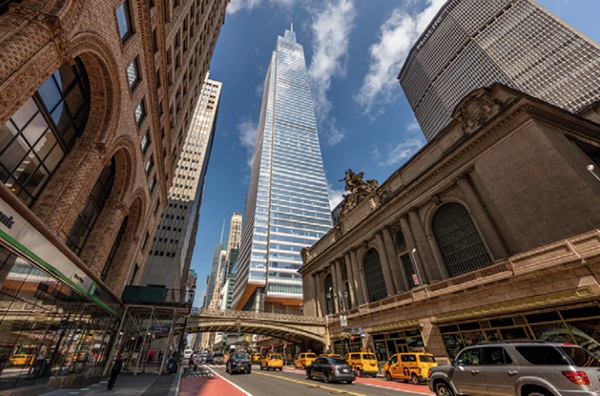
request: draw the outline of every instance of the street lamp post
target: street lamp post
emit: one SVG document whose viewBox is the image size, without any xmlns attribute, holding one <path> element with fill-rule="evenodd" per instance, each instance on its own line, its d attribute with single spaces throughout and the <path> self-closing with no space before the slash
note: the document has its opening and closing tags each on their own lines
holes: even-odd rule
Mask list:
<svg viewBox="0 0 600 396">
<path fill-rule="evenodd" d="M 417 282 L 414 282 L 416 286 L 420 286 L 422 282 L 422 278 L 419 271 L 419 267 L 418 262 L 417 263 L 415 252 L 416 254 L 417 250 L 416 248 L 413 248 L 411 252 L 412 256 L 413 256 L 413 260 L 417 277 Z"/>
<path fill-rule="evenodd" d="M 600 176 L 599 176 L 594 172 L 595 170 L 595 166 L 593 164 L 589 164 L 587 167 L 587 169 L 596 179 L 600 181 Z"/>
</svg>

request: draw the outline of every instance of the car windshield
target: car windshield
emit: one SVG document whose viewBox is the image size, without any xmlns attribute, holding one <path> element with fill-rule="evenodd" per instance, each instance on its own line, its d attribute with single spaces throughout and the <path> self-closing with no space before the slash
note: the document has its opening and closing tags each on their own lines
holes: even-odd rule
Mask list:
<svg viewBox="0 0 600 396">
<path fill-rule="evenodd" d="M 419 361 L 424 362 L 435 363 L 435 360 L 433 356 L 429 355 L 419 355 Z"/>
<path fill-rule="evenodd" d="M 247 355 L 244 353 L 236 353 L 233 355 L 233 359 L 239 360 L 243 360 L 247 359 Z"/>
<path fill-rule="evenodd" d="M 217 352 L 215 353 L 214 353 L 213 357 L 223 357 L 223 353 Z"/>
<path fill-rule="evenodd" d="M 362 359 L 367 360 L 376 360 L 376 358 L 374 354 L 362 354 Z"/>
<path fill-rule="evenodd" d="M 271 355 L 271 359 L 281 359 L 281 356 L 279 355 Z"/>
<path fill-rule="evenodd" d="M 336 357 L 331 357 L 330 359 L 332 363 L 338 365 L 343 364 L 347 364 L 347 363 L 344 359 Z"/>
<path fill-rule="evenodd" d="M 600 363 L 588 351 L 583 348 L 575 346 L 561 346 L 560 349 L 568 355 L 573 362 L 575 366 L 582 367 L 599 367 Z"/>
<path fill-rule="evenodd" d="M 309 353 L 311 354 L 306 354 L 305 357 L 308 358 L 316 358 L 316 354 Z"/>
</svg>

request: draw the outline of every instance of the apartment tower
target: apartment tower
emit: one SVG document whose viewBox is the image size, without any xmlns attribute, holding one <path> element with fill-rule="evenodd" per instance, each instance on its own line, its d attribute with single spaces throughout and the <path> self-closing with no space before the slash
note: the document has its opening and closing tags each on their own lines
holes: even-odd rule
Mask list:
<svg viewBox="0 0 600 396">
<path fill-rule="evenodd" d="M 296 271 L 302 266 L 301 249 L 314 243 L 331 228 L 331 218 L 324 171 L 307 71 L 302 46 L 297 44 L 294 30 L 286 30 L 283 37 L 279 36 L 272 55 L 265 82 L 249 189 L 246 201 L 241 246 L 236 271 L 232 305 L 234 309 L 287 313 L 300 313 L 302 301 L 302 278 Z"/>
<path fill-rule="evenodd" d="M 408 100 L 428 141 L 432 140 L 442 128 L 449 124 L 453 110 L 460 100 L 473 90 L 499 82 L 569 111 L 575 112 L 600 99 L 600 46 L 531 0 L 450 0 L 442 8 L 413 47 L 398 77 Z"/>
<path fill-rule="evenodd" d="M 207 74 L 194 110 L 190 126 L 185 137 L 175 171 L 173 184 L 169 190 L 167 206 L 161 216 L 141 281 L 141 284 L 164 287 L 171 289 L 183 289 L 189 269 L 197 231 L 205 177 L 216 127 L 216 121 L 222 84 L 209 79 Z"/>
</svg>

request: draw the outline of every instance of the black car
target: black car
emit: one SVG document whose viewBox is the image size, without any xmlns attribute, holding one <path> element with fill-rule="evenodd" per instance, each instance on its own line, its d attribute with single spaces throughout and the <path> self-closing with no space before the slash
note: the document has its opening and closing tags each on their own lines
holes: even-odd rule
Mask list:
<svg viewBox="0 0 600 396">
<path fill-rule="evenodd" d="M 309 379 L 317 379 L 315 378 L 323 379 L 325 383 L 344 381 L 349 384 L 355 380 L 355 375 L 351 367 L 344 359 L 336 357 L 331 357 L 319 356 L 315 361 L 306 368 L 306 378 Z"/>
<path fill-rule="evenodd" d="M 226 372 L 230 374 L 237 372 L 243 372 L 249 374 L 251 373 L 251 365 L 250 360 L 247 354 L 240 352 L 236 352 L 231 355 L 228 360 L 226 364 Z"/>
</svg>

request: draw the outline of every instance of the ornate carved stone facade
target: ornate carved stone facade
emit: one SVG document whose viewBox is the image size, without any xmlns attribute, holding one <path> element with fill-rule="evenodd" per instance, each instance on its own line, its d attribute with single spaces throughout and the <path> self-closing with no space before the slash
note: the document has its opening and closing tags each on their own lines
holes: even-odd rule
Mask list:
<svg viewBox="0 0 600 396">
<path fill-rule="evenodd" d="M 12 332 L 0 332 L 0 347 L 26 345 L 37 354 L 46 353 L 53 373 L 63 372 L 56 357 L 62 336 L 54 340 L 47 334 L 56 334 L 57 322 L 70 321 L 76 329 L 88 328 L 96 317 L 100 328 L 90 330 L 105 349 L 119 313 L 124 286 L 139 281 L 161 213 L 167 202 L 167 193 L 174 180 L 174 171 L 225 15 L 228 0 L 189 0 L 167 1 L 124 0 L 78 1 L 74 0 L 24 0 L 4 2 L 0 8 L 0 197 L 0 212 L 15 219 L 14 226 L 0 228 L 0 285 L 3 295 L 27 302 L 26 317 L 3 312 L 2 328 L 9 329 L 25 326 L 15 342 Z M 21 352 L 3 349 L 1 355 Z M 28 286 L 15 286 L 15 278 Z M 97 351 L 96 355 L 107 357 L 106 351 Z M 0 376 L 0 389 L 4 388 L 4 378 Z M 65 306 L 78 307 L 70 313 Z"/>
<path fill-rule="evenodd" d="M 371 348 L 382 362 L 394 353 L 409 349 L 426 349 L 442 360 L 452 357 L 460 347 L 477 342 L 512 338 L 553 340 L 557 334 L 582 332 L 596 353 L 600 346 L 595 323 L 600 323 L 600 180 L 587 169 L 588 164 L 600 164 L 600 128 L 595 105 L 577 115 L 501 85 L 497 84 L 473 92 L 462 100 L 454 113 L 454 121 L 370 195 L 375 199 L 360 202 L 340 217 L 339 224 L 317 243 L 303 252 L 304 311 L 306 315 L 329 316 L 331 343 L 339 354 L 354 349 Z M 355 335 L 355 341 L 337 337 L 344 332 Z M 546 318 L 546 331 L 539 324 L 539 313 Z M 347 315 L 347 326 L 341 326 L 339 318 Z M 585 342 L 568 336 L 570 342 Z M 357 336 L 360 327 L 365 335 Z"/>
</svg>

